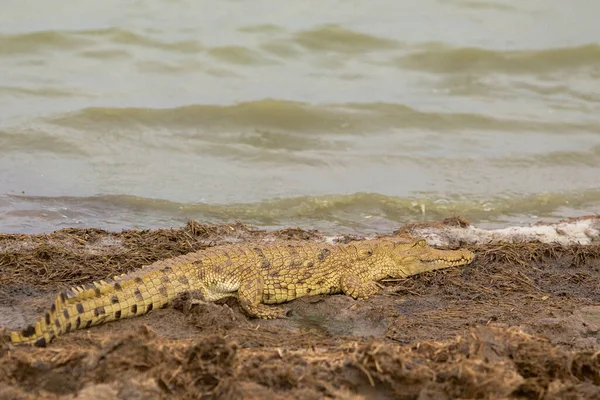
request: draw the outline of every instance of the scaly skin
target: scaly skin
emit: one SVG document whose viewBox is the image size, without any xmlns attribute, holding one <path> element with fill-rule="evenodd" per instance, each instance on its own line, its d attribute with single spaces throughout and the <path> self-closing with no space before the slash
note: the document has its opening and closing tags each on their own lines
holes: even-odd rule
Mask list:
<svg viewBox="0 0 600 400">
<path fill-rule="evenodd" d="M 85 287 L 74 287 L 60 294 L 48 312 L 34 324 L 19 332 L 11 332 L 11 342 L 45 346 L 55 337 L 64 333 L 110 321 L 141 315 L 157 308 L 165 307 L 182 293 L 193 292 L 206 301 L 213 301 L 230 296 L 237 297 L 241 308 L 251 317 L 272 319 L 284 317 L 288 310 L 268 305 L 287 302 L 300 297 L 313 295 L 343 293 L 357 299 L 365 299 L 379 292 L 376 282 L 387 277 L 402 278 L 428 271 L 471 263 L 474 256 L 469 250 L 440 250 L 428 247 L 423 239 L 408 243 L 379 239 L 336 246 L 322 243 L 295 244 L 291 243 L 250 244 L 221 246 L 157 262 L 133 272 L 108 281 L 95 282 Z"/>
</svg>

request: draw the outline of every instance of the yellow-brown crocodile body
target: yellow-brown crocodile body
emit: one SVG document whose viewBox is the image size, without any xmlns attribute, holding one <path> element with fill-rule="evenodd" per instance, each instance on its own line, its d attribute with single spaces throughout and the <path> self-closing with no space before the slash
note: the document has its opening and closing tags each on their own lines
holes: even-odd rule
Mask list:
<svg viewBox="0 0 600 400">
<path fill-rule="evenodd" d="M 166 306 L 182 293 L 191 292 L 208 302 L 231 296 L 237 297 L 241 307 L 250 317 L 267 318 L 283 317 L 287 311 L 270 305 L 289 301 L 303 296 L 343 293 L 357 299 L 367 298 L 379 292 L 376 282 L 387 277 L 400 278 L 438 269 L 467 264 L 473 260 L 473 253 L 467 250 L 440 250 L 430 247 L 421 239 L 408 243 L 382 239 L 375 239 L 336 245 L 321 243 L 304 243 L 276 242 L 264 244 L 241 244 L 216 247 L 160 261 L 111 280 L 95 282 L 84 287 L 74 287 L 60 294 L 48 312 L 34 324 L 19 332 L 11 332 L 11 342 L 45 346 L 55 337 L 64 333 L 110 321 L 141 315 L 154 309 Z"/>
</svg>

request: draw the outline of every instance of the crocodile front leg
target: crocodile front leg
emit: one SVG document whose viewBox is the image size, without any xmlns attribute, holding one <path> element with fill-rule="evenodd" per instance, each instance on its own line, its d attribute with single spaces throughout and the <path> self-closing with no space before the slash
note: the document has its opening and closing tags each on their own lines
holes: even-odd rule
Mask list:
<svg viewBox="0 0 600 400">
<path fill-rule="evenodd" d="M 348 273 L 342 276 L 341 281 L 341 285 L 343 293 L 355 299 L 366 299 L 379 293 L 379 288 L 374 281 L 361 282 L 360 278 L 355 274 Z"/>
</svg>

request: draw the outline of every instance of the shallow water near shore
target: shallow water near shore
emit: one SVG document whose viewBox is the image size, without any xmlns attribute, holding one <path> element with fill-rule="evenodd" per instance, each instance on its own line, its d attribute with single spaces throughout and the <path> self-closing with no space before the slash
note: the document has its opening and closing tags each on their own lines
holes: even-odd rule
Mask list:
<svg viewBox="0 0 600 400">
<path fill-rule="evenodd" d="M 600 28 L 597 22 L 600 6 L 581 0 L 566 4 L 556 1 L 537 3 L 450 0 L 411 2 L 322 2 L 317 5 L 229 2 L 151 1 L 123 4 L 115 1 L 72 4 L 62 0 L 5 3 L 0 20 L 0 232 L 47 232 L 69 226 L 121 229 L 177 226 L 189 219 L 215 223 L 237 220 L 263 227 L 297 226 L 331 232 L 389 231 L 408 221 L 429 221 L 457 214 L 488 228 L 548 221 L 600 212 Z"/>
</svg>

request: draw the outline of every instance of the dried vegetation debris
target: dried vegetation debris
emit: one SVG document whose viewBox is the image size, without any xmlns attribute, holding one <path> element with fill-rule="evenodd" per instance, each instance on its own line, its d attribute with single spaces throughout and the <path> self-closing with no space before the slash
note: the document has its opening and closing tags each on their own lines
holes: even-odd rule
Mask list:
<svg viewBox="0 0 600 400">
<path fill-rule="evenodd" d="M 310 347 L 292 350 L 271 347 L 243 348 L 234 340 L 216 334 L 184 341 L 165 340 L 146 328 L 133 333 L 106 338 L 91 334 L 88 347 L 75 343 L 63 348 L 20 352 L 6 351 L 0 360 L 0 382 L 8 392 L 24 396 L 34 393 L 43 398 L 109 391 L 117 398 L 236 398 L 240 395 L 259 395 L 263 398 L 367 398 L 375 391 L 384 398 L 504 398 L 508 397 L 559 398 L 570 393 L 596 393 L 600 382 L 600 353 L 589 350 L 569 350 L 552 345 L 549 341 L 512 329 L 479 327 L 471 330 L 470 335 L 443 342 L 421 342 L 409 345 L 399 345 L 374 339 L 346 343 L 333 347 Z"/>
<path fill-rule="evenodd" d="M 33 235 L 15 234 L 0 234 L 0 285 L 32 284 L 40 288 L 56 288 L 56 284 L 62 282 L 74 285 L 119 275 L 156 261 L 203 249 L 207 247 L 242 240 L 252 240 L 266 234 L 264 231 L 250 228 L 240 223 L 229 225 L 203 225 L 191 220 L 184 228 L 151 230 L 126 230 L 120 233 L 110 232 L 99 229 L 82 229 L 68 228 L 48 234 Z"/>
</svg>

